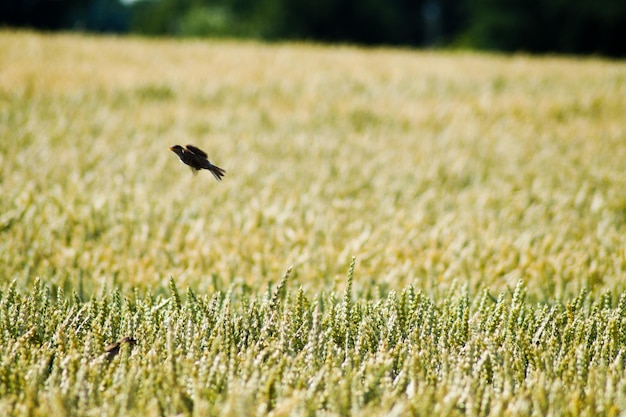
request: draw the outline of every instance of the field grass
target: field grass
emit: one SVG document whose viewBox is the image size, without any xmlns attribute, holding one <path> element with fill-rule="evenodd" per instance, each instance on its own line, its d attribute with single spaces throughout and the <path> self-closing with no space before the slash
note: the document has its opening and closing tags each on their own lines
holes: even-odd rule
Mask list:
<svg viewBox="0 0 626 417">
<path fill-rule="evenodd" d="M 601 60 L 286 44 L 157 40 L 1 31 L 0 40 L 0 415 L 425 415 L 618 415 L 626 413 L 626 134 L 626 63 Z M 167 147 L 189 143 L 202 147 L 227 174 L 220 184 L 206 171 L 194 177 Z M 110 361 L 104 359 L 104 346 L 129 334 L 139 342 Z"/>
</svg>

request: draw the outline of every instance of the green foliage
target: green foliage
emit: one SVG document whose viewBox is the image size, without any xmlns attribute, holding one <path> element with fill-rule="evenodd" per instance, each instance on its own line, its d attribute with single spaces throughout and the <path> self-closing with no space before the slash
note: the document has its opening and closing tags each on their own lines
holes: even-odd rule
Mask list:
<svg viewBox="0 0 626 417">
<path fill-rule="evenodd" d="M 181 1 L 164 0 L 160 1 L 148 1 L 138 2 L 130 7 L 130 13 L 132 17 L 132 32 L 154 35 L 170 35 L 186 37 L 225 37 L 270 38 L 284 35 L 281 20 L 282 13 L 280 0 L 273 0 L 257 2 L 253 1 L 240 1 L 225 0 L 208 2 L 199 0 L 191 0 Z"/>
<path fill-rule="evenodd" d="M 122 1 L 118 0 L 67 0 L 60 2 L 45 0 L 15 1 L 0 2 L 0 25 L 59 30 L 79 30 L 183 37 L 246 38 L 269 40 L 305 40 L 372 45 L 401 45 L 414 47 L 457 46 L 506 51 L 548 52 L 624 56 L 626 52 L 622 39 L 626 38 L 626 3 L 621 0 L 526 0 L 362 0 L 357 2 L 352 0 L 157 0 Z"/>
<path fill-rule="evenodd" d="M 356 2 L 345 1 L 271 0 L 256 1 L 236 0 L 205 1 L 201 0 L 162 0 L 140 2 L 132 7 L 133 21 L 132 32 L 181 36 L 241 37 L 269 39 L 298 39 L 365 44 L 385 44 L 418 46 L 453 45 L 491 50 L 512 51 L 578 53 L 596 53 L 622 57 L 626 52 L 621 41 L 625 37 L 626 7 L 623 1 L 615 0 L 587 1 L 538 0 L 524 1 L 515 0 L 417 1 L 395 0 L 391 1 L 371 0 Z"/>
<path fill-rule="evenodd" d="M 482 48 L 506 51 L 552 52 L 573 53 L 597 53 L 622 57 L 626 52 L 621 41 L 625 37 L 626 6 L 624 2 L 613 0 L 603 0 L 592 2 L 585 0 L 566 1 L 556 0 L 543 1 L 539 0 L 527 1 L 509 0 L 505 1 L 483 0 L 469 0 L 470 15 L 465 38 L 469 45 Z"/>
<path fill-rule="evenodd" d="M 234 28 L 235 24 L 234 19 L 230 11 L 222 7 L 199 7 L 188 10 L 180 19 L 179 26 L 179 34 L 183 36 L 208 37 L 233 36 L 235 32 Z"/>
</svg>

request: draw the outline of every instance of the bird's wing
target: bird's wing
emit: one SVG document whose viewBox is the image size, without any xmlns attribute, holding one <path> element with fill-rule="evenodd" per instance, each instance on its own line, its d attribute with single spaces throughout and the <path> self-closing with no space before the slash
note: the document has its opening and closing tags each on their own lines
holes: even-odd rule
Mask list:
<svg viewBox="0 0 626 417">
<path fill-rule="evenodd" d="M 192 145 L 187 145 L 186 148 L 191 152 L 206 159 L 208 158 L 208 156 L 205 152 L 198 148 Z"/>
</svg>

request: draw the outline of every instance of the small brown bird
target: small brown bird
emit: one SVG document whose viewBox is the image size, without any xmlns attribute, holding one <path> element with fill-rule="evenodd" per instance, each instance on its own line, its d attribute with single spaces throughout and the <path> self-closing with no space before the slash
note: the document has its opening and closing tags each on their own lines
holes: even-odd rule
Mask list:
<svg viewBox="0 0 626 417">
<path fill-rule="evenodd" d="M 132 337 L 127 336 L 112 344 L 108 345 L 105 349 L 106 355 L 106 359 L 109 361 L 116 357 L 119 354 L 122 344 L 126 343 L 131 346 L 135 345 L 137 341 Z"/>
<path fill-rule="evenodd" d="M 208 155 L 200 149 L 192 145 L 187 145 L 185 148 L 179 145 L 175 145 L 169 148 L 169 149 L 178 155 L 179 159 L 185 164 L 191 167 L 193 173 L 195 176 L 200 169 L 208 169 L 219 182 L 225 174 L 224 170 L 211 163 L 208 159 Z"/>
</svg>

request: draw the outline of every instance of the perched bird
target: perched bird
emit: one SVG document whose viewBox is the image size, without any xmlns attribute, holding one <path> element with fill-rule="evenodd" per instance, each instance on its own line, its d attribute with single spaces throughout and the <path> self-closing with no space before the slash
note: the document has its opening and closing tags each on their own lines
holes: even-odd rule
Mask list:
<svg viewBox="0 0 626 417">
<path fill-rule="evenodd" d="M 119 354 L 122 344 L 126 343 L 131 346 L 135 345 L 137 341 L 132 337 L 127 336 L 112 344 L 108 345 L 105 349 L 106 355 L 106 359 L 109 361 L 116 357 Z"/>
<path fill-rule="evenodd" d="M 169 149 L 178 155 L 179 159 L 185 164 L 191 167 L 193 173 L 195 176 L 200 169 L 208 169 L 219 182 L 225 174 L 224 170 L 211 163 L 208 159 L 208 155 L 200 149 L 192 145 L 187 145 L 185 148 L 179 145 L 175 145 L 169 148 Z"/>
</svg>

